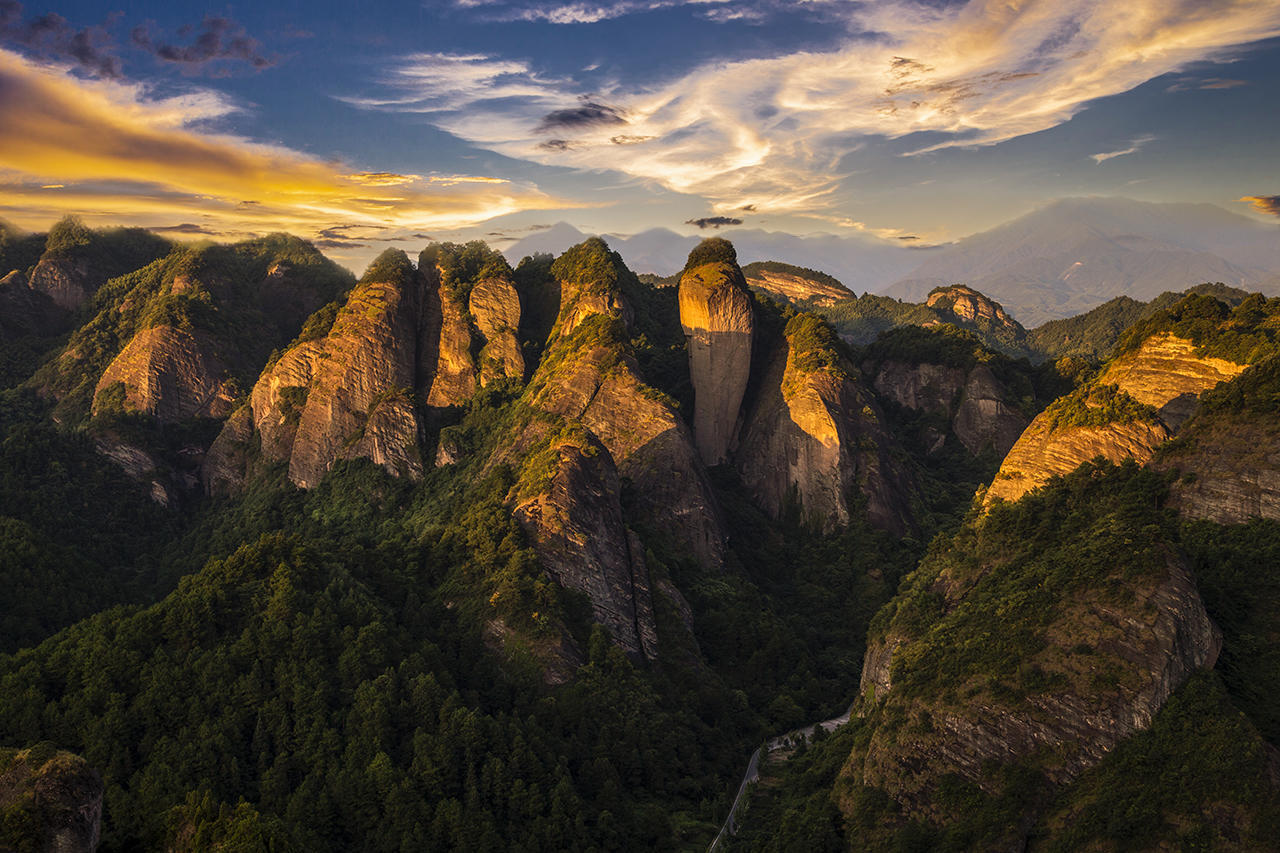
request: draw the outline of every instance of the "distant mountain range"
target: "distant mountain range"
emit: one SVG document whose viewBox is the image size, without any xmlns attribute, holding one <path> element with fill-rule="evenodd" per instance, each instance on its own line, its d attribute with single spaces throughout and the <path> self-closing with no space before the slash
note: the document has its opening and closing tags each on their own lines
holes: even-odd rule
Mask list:
<svg viewBox="0 0 1280 853">
<path fill-rule="evenodd" d="M 1003 225 L 932 250 L 895 247 L 869 237 L 824 235 L 798 236 L 755 229 L 726 229 L 722 235 L 733 241 L 742 262 L 779 261 L 828 272 L 854 292 L 880 293 L 917 303 L 934 287 L 963 282 L 1000 302 L 1028 329 L 1051 320 L 1075 315 L 1122 294 L 1145 302 L 1166 291 L 1178 291 L 1208 281 L 1270 293 L 1280 293 L 1280 228 L 1207 204 L 1158 204 L 1119 198 L 1073 198 L 1059 200 Z M 683 236 L 666 229 L 654 229 L 631 236 L 605 236 L 633 269 L 665 276 L 679 270 L 698 237 Z M 515 243 L 503 253 L 514 262 L 534 252 L 558 253 L 587 236 L 565 222 Z"/>
</svg>

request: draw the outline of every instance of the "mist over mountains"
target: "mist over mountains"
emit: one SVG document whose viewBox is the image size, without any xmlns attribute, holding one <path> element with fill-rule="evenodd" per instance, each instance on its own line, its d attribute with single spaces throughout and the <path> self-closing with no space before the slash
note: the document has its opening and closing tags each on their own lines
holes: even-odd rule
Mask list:
<svg viewBox="0 0 1280 853">
<path fill-rule="evenodd" d="M 1270 294 L 1280 292 L 1280 231 L 1275 227 L 1209 204 L 1159 204 L 1120 198 L 1068 198 L 1055 201 L 1003 225 L 933 249 L 897 247 L 867 236 L 795 235 L 745 228 L 726 229 L 744 263 L 769 259 L 826 271 L 856 293 L 881 293 L 907 301 L 921 301 L 932 288 L 962 282 L 996 299 L 1027 328 L 1083 312 L 1121 294 L 1144 300 L 1211 280 Z M 659 228 L 628 236 L 605 235 L 633 269 L 666 276 L 679 270 L 698 238 Z M 514 244 L 503 252 L 513 262 L 536 252 L 560 253 L 587 235 L 563 221 Z"/>
</svg>

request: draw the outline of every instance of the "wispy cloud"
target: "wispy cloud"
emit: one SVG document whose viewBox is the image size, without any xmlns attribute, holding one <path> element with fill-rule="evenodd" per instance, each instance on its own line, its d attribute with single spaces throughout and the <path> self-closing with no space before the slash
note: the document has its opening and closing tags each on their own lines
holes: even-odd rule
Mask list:
<svg viewBox="0 0 1280 853">
<path fill-rule="evenodd" d="M 1280 195 L 1259 195 L 1255 196 L 1245 196 L 1238 201 L 1249 203 L 1256 211 L 1272 215 L 1280 216 Z"/>
<path fill-rule="evenodd" d="M 524 2 L 509 0 L 456 0 L 455 7 L 478 11 L 485 20 L 497 22 L 524 21 L 566 25 L 577 24 L 590 24 L 635 14 L 682 6 L 722 6 L 731 0 L 606 0 L 602 2 Z"/>
<path fill-rule="evenodd" d="M 1139 151 L 1147 144 L 1155 140 L 1155 136 L 1143 136 L 1130 141 L 1128 147 L 1107 152 L 1091 154 L 1090 157 L 1097 164 L 1119 157 L 1133 154 Z"/>
<path fill-rule="evenodd" d="M 402 175 L 390 172 L 360 171 L 295 151 L 207 130 L 237 108 L 223 96 L 203 89 L 168 98 L 154 98 L 145 86 L 114 81 L 77 79 L 66 66 L 45 65 L 0 49 L 0 92 L 4 92 L 5 118 L 0 124 L 0 214 L 36 227 L 71 211 L 112 222 L 169 227 L 177 233 L 239 233 L 281 230 L 336 240 L 390 239 L 425 229 L 463 227 L 518 210 L 573 206 L 529 187 L 482 175 Z M 320 234 L 337 222 L 361 227 L 359 232 Z M 62 186 L 54 192 L 41 187 Z"/>
<path fill-rule="evenodd" d="M 486 56 L 419 55 L 403 58 L 384 78 L 382 95 L 349 100 L 364 107 L 428 112 L 439 126 L 467 140 L 506 155 L 546 164 L 613 170 L 712 200 L 715 212 L 729 214 L 749 203 L 777 212 L 827 210 L 843 173 L 841 160 L 864 137 L 924 139 L 909 151 L 923 153 L 950 147 L 989 145 L 1061 125 L 1097 98 L 1118 94 L 1194 62 L 1222 58 L 1241 45 L 1280 35 L 1280 5 L 1272 0 L 1133 0 L 1122 4 L 1086 0 L 979 0 L 942 6 L 909 0 L 844 6 L 850 38 L 838 49 L 822 53 L 799 52 L 770 58 L 710 63 L 656 87 L 635 91 L 616 84 L 588 92 L 565 80 L 549 78 L 527 63 Z M 550 114 L 581 108 L 584 97 L 622 119 L 570 127 L 543 123 Z M 574 5 L 600 12 L 647 5 L 618 2 Z"/>
</svg>

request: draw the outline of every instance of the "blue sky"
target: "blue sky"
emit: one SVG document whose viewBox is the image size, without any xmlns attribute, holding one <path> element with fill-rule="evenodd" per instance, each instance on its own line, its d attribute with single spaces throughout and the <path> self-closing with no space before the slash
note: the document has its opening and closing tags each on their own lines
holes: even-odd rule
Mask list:
<svg viewBox="0 0 1280 853">
<path fill-rule="evenodd" d="M 691 234 L 705 218 L 798 234 L 825 232 L 888 240 L 946 241 L 998 224 L 1057 196 L 1120 195 L 1151 201 L 1206 201 L 1266 219 L 1280 189 L 1275 141 L 1280 126 L 1280 2 L 1048 1 L 935 3 L 826 0 L 603 0 L 541 3 L 440 0 L 425 3 L 293 2 L 213 6 L 168 2 L 21 4 L 0 0 L 0 216 L 33 229 L 73 210 L 99 225 L 113 220 L 227 238 L 279 228 L 300 233 L 355 266 L 386 245 L 419 245 L 424 237 L 513 239 L 561 219 L 588 231 L 629 233 L 660 226 Z"/>
</svg>

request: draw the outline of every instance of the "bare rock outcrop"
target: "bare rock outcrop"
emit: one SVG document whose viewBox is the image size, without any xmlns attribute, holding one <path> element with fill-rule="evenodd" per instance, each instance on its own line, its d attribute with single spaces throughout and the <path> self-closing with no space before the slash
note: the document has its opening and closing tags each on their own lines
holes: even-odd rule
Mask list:
<svg viewBox="0 0 1280 853">
<path fill-rule="evenodd" d="M 438 286 L 428 290 L 425 335 L 433 339 L 423 350 L 427 360 L 423 367 L 425 375 L 430 377 L 427 404 L 434 407 L 448 407 L 458 405 L 468 400 L 476 391 L 478 376 L 473 350 L 473 330 L 467 315 L 467 305 L 446 288 Z"/>
<path fill-rule="evenodd" d="M 815 315 L 799 315 L 788 324 L 785 338 L 778 343 L 747 418 L 735 462 L 746 488 L 769 515 L 781 517 L 789 502 L 797 500 L 805 521 L 827 532 L 849 522 L 848 496 L 859 491 L 866 500 L 866 511 L 873 524 L 901 534 L 910 528 L 909 477 L 894 464 L 890 452 L 893 443 L 873 398 L 859 381 L 856 369 L 832 349 L 817 356 L 813 338 L 827 328 Z M 828 348 L 835 345 L 834 336 L 829 333 Z"/>
<path fill-rule="evenodd" d="M 988 365 L 978 364 L 970 368 L 928 363 L 915 364 L 890 359 L 875 366 L 873 383 L 878 393 L 907 409 L 938 414 L 950 421 L 952 431 L 970 453 L 976 455 L 991 448 L 1001 457 L 1008 453 L 1029 423 L 1027 416 L 1017 407 L 1012 392 L 999 381 Z"/>
<path fill-rule="evenodd" d="M 1138 349 L 1113 359 L 1097 382 L 1101 384 L 1115 384 L 1138 401 L 1156 408 L 1162 421 L 1175 433 L 1195 409 L 1199 393 L 1224 381 L 1228 381 L 1244 371 L 1248 365 L 1196 353 L 1196 343 L 1169 333 L 1162 333 L 1148 338 Z"/>
<path fill-rule="evenodd" d="M 529 536 L 545 568 L 561 586 L 584 593 L 590 599 L 595 620 L 607 628 L 614 642 L 636 659 L 656 659 L 658 643 L 649 578 L 638 538 L 626 529 L 621 512 L 619 475 L 606 448 L 589 433 L 571 437 L 563 435 L 553 437 L 547 449 L 532 456 L 522 478 L 514 515 Z"/>
<path fill-rule="evenodd" d="M 850 812 L 860 786 L 878 788 L 899 804 L 905 816 L 945 825 L 962 818 L 941 790 L 957 778 L 998 796 L 1006 779 L 995 767 L 1029 767 L 1048 787 L 1062 787 L 1104 759 L 1119 742 L 1148 727 L 1164 703 L 1196 670 L 1212 668 L 1222 648 L 1222 634 L 1209 618 L 1192 575 L 1167 531 L 1158 524 L 1163 510 L 1140 495 L 1159 492 L 1160 478 L 1131 464 L 1118 470 L 1104 466 L 1080 472 L 1043 500 L 1032 499 L 970 521 L 943 547 L 935 547 L 907 581 L 868 640 L 857 711 L 863 718 L 866 738 L 853 748 L 836 786 L 838 805 Z M 1026 834 L 1042 805 L 1028 804 L 1027 823 L 1009 831 Z"/>
<path fill-rule="evenodd" d="M 1096 426 L 1053 427 L 1052 413 L 1046 412 L 1037 417 L 1017 441 L 1007 455 L 986 494 L 987 504 L 997 499 L 1015 501 L 1032 489 L 1044 484 L 1050 477 L 1070 473 L 1083 463 L 1100 456 L 1116 464 L 1129 457 L 1142 464 L 1149 461 L 1157 448 L 1171 436 L 1170 430 L 1157 420 L 1140 420 Z"/>
<path fill-rule="evenodd" d="M 211 490 L 235 489 L 247 476 L 254 434 L 260 439 L 258 449 L 265 460 L 287 461 L 290 480 L 306 489 L 315 486 L 338 459 L 367 458 L 400 476 L 417 477 L 424 471 L 419 443 L 421 428 L 413 397 L 419 385 L 419 337 L 423 322 L 423 302 L 434 294 L 401 254 L 390 263 L 379 266 L 351 293 L 325 337 L 298 343 L 266 369 L 253 388 L 248 407 L 234 413 L 211 448 L 205 464 L 205 487 Z"/>
<path fill-rule="evenodd" d="M 102 409 L 114 386 L 123 385 L 123 404 L 125 409 L 149 414 L 161 423 L 173 423 L 193 417 L 225 417 L 231 410 L 235 396 L 234 384 L 219 353 L 219 342 L 210 334 L 196 330 L 168 325 L 159 325 L 144 329 L 132 338 L 104 371 L 95 388 L 93 407 L 95 415 Z"/>
<path fill-rule="evenodd" d="M 536 409 L 582 423 L 608 450 L 620 475 L 632 482 L 636 522 L 643 524 L 648 534 L 664 538 L 708 567 L 722 566 L 724 534 L 711 488 L 690 432 L 671 399 L 645 383 L 630 349 L 627 325 L 633 316 L 615 281 L 586 279 L 561 281 L 562 304 L 548 351 L 530 382 L 525 396 Z M 607 264 L 622 264 L 603 243 L 588 242 L 569 250 L 587 258 L 583 265 L 608 270 Z"/>
<path fill-rule="evenodd" d="M 1196 353 L 1195 343 L 1166 332 L 1150 336 L 1137 348 L 1112 360 L 1090 387 L 1100 389 L 1112 386 L 1138 403 L 1155 408 L 1155 416 L 1096 426 L 1055 426 L 1057 403 L 1039 415 L 1009 452 L 987 494 L 987 503 L 996 498 L 1013 501 L 1052 476 L 1065 473 L 1098 455 L 1116 463 L 1129 456 L 1141 463 L 1151 460 L 1157 447 L 1173 436 L 1196 409 L 1200 393 L 1241 374 L 1248 365 Z"/>
<path fill-rule="evenodd" d="M 1062 758 L 1045 767 L 1046 776 L 1055 784 L 1065 784 L 1098 762 L 1121 740 L 1147 727 L 1166 700 L 1195 670 L 1214 666 L 1223 640 L 1205 610 L 1188 569 L 1172 557 L 1163 578 L 1138 587 L 1131 603 L 1084 606 L 1069 604 L 1048 631 L 1049 646 L 1026 664 L 1052 668 L 1066 688 L 1030 693 L 1022 704 L 980 697 L 959 707 L 917 696 L 911 704 L 914 716 L 926 710 L 933 730 L 892 734 L 884 729 L 876 732 L 861 759 L 861 783 L 885 789 L 902 802 L 923 805 L 942 774 L 955 773 L 979 786 L 988 783 L 982 768 L 991 761 L 1008 765 L 1044 749 Z M 1094 679 L 1101 663 L 1097 655 L 1105 655 L 1108 671 L 1118 673 L 1115 687 L 1100 689 Z M 866 653 L 872 672 L 887 672 L 891 667 L 874 667 L 876 655 L 891 657 L 893 647 L 880 644 Z M 1084 636 L 1096 637 L 1091 655 L 1071 654 L 1069 644 Z M 894 694 L 891 683 L 872 678 L 875 699 L 883 701 Z"/>
<path fill-rule="evenodd" d="M 978 291 L 964 285 L 954 285 L 949 287 L 937 289 L 930 293 L 925 301 L 927 307 L 950 312 L 965 322 L 977 324 L 983 322 L 1012 327 L 1016 323 L 1004 310 L 1001 305 Z"/>
<path fill-rule="evenodd" d="M 687 339 L 692 381 L 695 390 L 694 435 L 703 461 L 710 466 L 725 462 L 736 438 L 742 401 L 750 375 L 754 322 L 751 298 L 741 271 L 734 262 L 716 261 L 685 270 L 679 285 L 680 320 Z"/>
<path fill-rule="evenodd" d="M 88 260 L 80 257 L 44 257 L 32 271 L 28 285 L 31 289 L 47 296 L 59 307 L 70 310 L 78 308 L 101 284 L 105 276 L 95 275 Z"/>
<path fill-rule="evenodd" d="M 507 378 L 522 382 L 526 368 L 518 337 L 521 314 L 520 298 L 514 284 L 505 277 L 489 277 L 475 284 L 470 294 L 469 305 L 482 345 L 478 354 L 479 378 L 482 386 L 496 379 Z"/>
<path fill-rule="evenodd" d="M 98 847 L 103 806 L 104 786 L 100 775 L 79 756 L 55 749 L 52 745 L 46 743 L 19 750 L 0 750 L 0 810 L 10 818 L 8 840 L 15 844 L 15 848 L 48 851 L 52 853 L 93 853 Z"/>
</svg>

